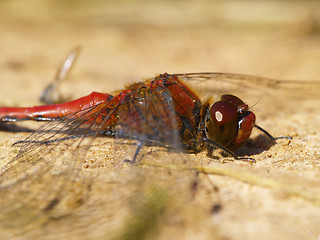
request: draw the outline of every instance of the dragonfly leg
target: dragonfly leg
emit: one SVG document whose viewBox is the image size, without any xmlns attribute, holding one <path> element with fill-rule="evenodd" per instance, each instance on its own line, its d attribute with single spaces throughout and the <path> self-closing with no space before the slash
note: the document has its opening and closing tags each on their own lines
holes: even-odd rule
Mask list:
<svg viewBox="0 0 320 240">
<path fill-rule="evenodd" d="M 256 162 L 254 158 L 246 157 L 239 157 L 233 152 L 219 144 L 207 138 L 204 139 L 204 141 L 209 145 L 209 149 L 207 146 L 208 152 L 208 154 L 210 154 L 210 150 L 212 155 L 212 150 L 217 147 L 217 148 L 221 149 L 230 156 L 237 160 L 247 161 L 253 163 L 255 163 Z"/>
<path fill-rule="evenodd" d="M 142 141 L 139 141 L 137 144 L 138 147 L 137 148 L 133 158 L 132 163 L 136 163 L 136 160 L 139 153 L 143 146 L 144 145 Z"/>
<path fill-rule="evenodd" d="M 255 127 L 262 132 L 268 137 L 269 137 L 270 140 L 285 139 L 292 139 L 292 137 L 286 136 L 274 137 L 264 129 L 257 125 L 253 126 Z"/>
<path fill-rule="evenodd" d="M 142 148 L 144 144 L 144 141 L 138 141 L 137 146 L 137 148 L 134 155 L 132 160 L 125 159 L 124 162 L 128 162 L 133 164 L 137 163 L 137 158 L 139 154 L 139 153 Z"/>
</svg>

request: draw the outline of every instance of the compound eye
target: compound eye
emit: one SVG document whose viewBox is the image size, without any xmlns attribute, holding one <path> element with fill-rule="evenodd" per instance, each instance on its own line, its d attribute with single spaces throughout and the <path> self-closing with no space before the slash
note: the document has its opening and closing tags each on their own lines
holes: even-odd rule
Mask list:
<svg viewBox="0 0 320 240">
<path fill-rule="evenodd" d="M 239 98 L 233 95 L 227 94 L 221 96 L 221 101 L 225 101 L 228 102 L 236 107 L 239 112 L 240 113 L 244 111 L 247 111 L 248 109 L 248 105 L 247 105 Z"/>
<path fill-rule="evenodd" d="M 221 126 L 228 125 L 228 123 L 233 122 L 236 120 L 237 120 L 237 108 L 232 104 L 228 102 L 224 101 L 218 101 L 211 106 L 210 113 L 210 119 L 214 119 L 217 125 Z"/>
<path fill-rule="evenodd" d="M 237 107 L 245 104 L 241 99 L 233 95 L 229 94 L 226 94 L 221 96 L 221 101 L 225 101 L 230 103 Z"/>
<path fill-rule="evenodd" d="M 224 101 L 218 101 L 211 106 L 210 111 L 210 119 L 207 125 L 207 132 L 209 139 L 221 145 L 226 147 L 231 144 L 236 136 L 238 128 L 237 120 L 237 109 L 232 103 Z"/>
</svg>

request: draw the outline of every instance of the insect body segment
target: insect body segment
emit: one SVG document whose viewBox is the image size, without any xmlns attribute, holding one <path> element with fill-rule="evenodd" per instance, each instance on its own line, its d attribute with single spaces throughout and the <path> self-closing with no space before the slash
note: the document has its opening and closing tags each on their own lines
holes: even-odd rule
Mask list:
<svg viewBox="0 0 320 240">
<path fill-rule="evenodd" d="M 9 121 L 13 122 L 27 120 L 46 121 L 64 117 L 68 115 L 99 104 L 99 103 L 111 101 L 112 97 L 110 94 L 105 94 L 96 92 L 92 92 L 92 93 L 86 96 L 73 101 L 68 102 L 60 104 L 47 105 L 31 107 L 0 107 L 0 121 L 6 122 Z"/>
</svg>

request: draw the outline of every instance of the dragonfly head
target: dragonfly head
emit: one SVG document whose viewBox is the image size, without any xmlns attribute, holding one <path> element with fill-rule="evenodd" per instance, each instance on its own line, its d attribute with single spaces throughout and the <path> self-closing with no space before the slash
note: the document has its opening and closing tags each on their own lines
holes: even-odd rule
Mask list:
<svg viewBox="0 0 320 240">
<path fill-rule="evenodd" d="M 242 146 L 249 138 L 251 134 L 253 128 L 255 124 L 255 116 L 253 112 L 248 111 L 248 106 L 242 100 L 237 97 L 232 95 L 226 94 L 227 95 L 222 95 L 220 101 L 215 102 L 210 108 L 208 112 L 208 116 L 209 120 L 207 124 L 207 134 L 209 139 L 231 150 L 234 150 Z"/>
</svg>

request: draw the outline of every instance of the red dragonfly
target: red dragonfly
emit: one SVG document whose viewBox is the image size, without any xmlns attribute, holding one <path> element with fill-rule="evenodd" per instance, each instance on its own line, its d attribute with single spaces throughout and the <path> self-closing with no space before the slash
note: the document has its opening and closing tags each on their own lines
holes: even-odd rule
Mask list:
<svg viewBox="0 0 320 240">
<path fill-rule="evenodd" d="M 69 188 L 73 189 L 72 185 L 75 178 L 70 178 L 69 170 L 74 174 L 81 164 L 86 153 L 96 136 L 103 136 L 132 139 L 138 142 L 132 162 L 135 162 L 142 147 L 151 144 L 169 147 L 180 150 L 182 146 L 187 152 L 199 152 L 207 149 L 210 154 L 215 147 L 221 149 L 235 159 L 250 161 L 255 160 L 248 157 L 238 157 L 233 151 L 244 145 L 249 138 L 254 127 L 266 134 L 272 140 L 291 137 L 274 137 L 255 123 L 256 117 L 242 100 L 234 95 L 226 94 L 222 95 L 219 101 L 212 103 L 211 99 L 202 102 L 198 96 L 187 86 L 186 81 L 204 81 L 209 80 L 233 82 L 246 78 L 246 82 L 274 86 L 282 84 L 276 80 L 232 74 L 216 73 L 202 73 L 172 74 L 164 73 L 148 80 L 129 85 L 123 90 L 108 94 L 94 92 L 87 96 L 65 103 L 22 108 L 10 107 L 0 107 L 0 122 L 13 122 L 25 120 L 49 121 L 32 134 L 25 140 L 15 143 L 21 146 L 19 153 L 2 170 L 0 177 L 0 200 L 1 210 L 0 219 L 3 223 L 14 210 L 18 214 L 26 212 L 31 216 L 26 218 L 26 222 L 43 212 L 53 209 L 61 200 L 65 193 L 64 189 Z M 57 150 L 63 143 L 68 142 L 67 148 L 76 149 L 74 159 L 67 164 L 61 156 L 65 149 Z M 12 199 L 20 198 L 19 204 L 12 206 Z M 32 191 L 34 185 L 40 189 Z M 47 155 L 53 158 L 48 160 Z M 50 181 L 46 178 L 50 175 Z"/>
<path fill-rule="evenodd" d="M 46 121 L 59 120 L 66 123 L 62 128 L 68 136 L 61 138 L 51 138 L 39 140 L 32 138 L 22 142 L 26 143 L 47 144 L 72 138 L 84 137 L 88 135 L 103 135 L 137 139 L 140 143 L 133 160 L 135 161 L 141 147 L 147 143 L 156 143 L 171 146 L 178 143 L 189 152 L 200 152 L 206 148 L 210 151 L 218 147 L 236 159 L 254 160 L 250 158 L 239 158 L 233 151 L 244 145 L 250 137 L 253 127 L 258 128 L 272 140 L 291 137 L 274 137 L 262 128 L 255 124 L 256 118 L 253 112 L 249 111 L 248 106 L 236 96 L 228 94 L 222 95 L 220 100 L 211 105 L 209 100 L 202 103 L 199 97 L 181 80 L 187 78 L 205 78 L 219 76 L 215 73 L 205 73 L 171 74 L 165 73 L 144 82 L 139 82 L 128 86 L 125 90 L 119 91 L 114 95 L 94 92 L 87 96 L 66 103 L 23 108 L 5 107 L 0 107 L 0 121 L 7 122 L 27 120 Z"/>
<path fill-rule="evenodd" d="M 213 148 L 220 148 L 234 158 L 255 161 L 250 158 L 239 158 L 232 152 L 245 144 L 250 137 L 253 127 L 258 128 L 272 140 L 291 137 L 274 137 L 255 123 L 255 116 L 244 102 L 236 96 L 228 94 L 222 95 L 220 100 L 210 105 L 210 99 L 202 103 L 199 97 L 182 81 L 193 79 L 225 79 L 229 81 L 233 78 L 248 78 L 248 76 L 218 73 L 162 74 L 144 82 L 140 82 L 127 86 L 125 90 L 117 91 L 114 95 L 94 92 L 89 95 L 76 100 L 59 104 L 52 104 L 53 94 L 59 83 L 66 78 L 81 48 L 75 47 L 69 54 L 56 73 L 55 81 L 46 88 L 41 97 L 41 101 L 49 104 L 33 107 L 0 107 L 0 122 L 11 122 L 27 120 L 44 121 L 60 120 L 61 129 L 55 130 L 68 129 L 68 137 L 56 138 L 50 136 L 46 139 L 36 139 L 37 133 L 30 139 L 18 143 L 46 144 L 68 139 L 84 137 L 92 134 L 97 135 L 115 136 L 139 140 L 139 145 L 133 158 L 134 162 L 142 146 L 149 142 L 176 147 L 181 145 L 189 152 L 200 152 L 206 148 L 211 153 Z M 276 81 L 268 79 L 269 83 L 275 84 Z"/>
</svg>

